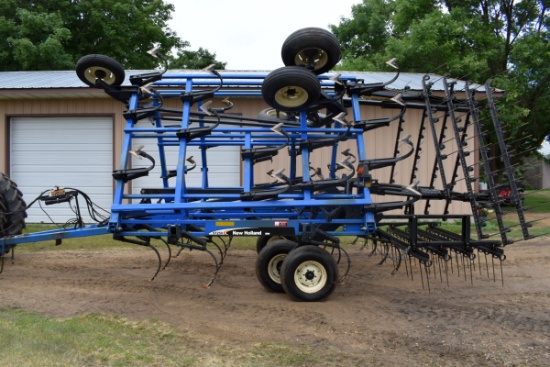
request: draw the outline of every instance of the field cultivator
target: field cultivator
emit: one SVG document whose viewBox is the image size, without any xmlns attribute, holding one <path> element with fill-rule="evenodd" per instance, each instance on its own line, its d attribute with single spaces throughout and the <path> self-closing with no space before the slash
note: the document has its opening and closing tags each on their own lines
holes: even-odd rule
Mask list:
<svg viewBox="0 0 550 367">
<path fill-rule="evenodd" d="M 118 62 L 103 55 L 84 56 L 75 67 L 79 78 L 91 87 L 98 88 L 127 106 L 125 134 L 119 168 L 112 173 L 116 183 L 110 214 L 101 214 L 86 194 L 70 187 L 48 190 L 35 200 L 49 205 L 68 203 L 75 209 L 76 219 L 59 229 L 21 235 L 27 206 L 15 184 L 4 174 L 0 181 L 1 254 L 6 256 L 18 244 L 49 240 L 61 243 L 62 239 L 108 234 L 121 241 L 152 248 L 160 261 L 155 277 L 163 265 L 155 243 L 165 244 L 171 257 L 170 247 L 209 252 L 218 273 L 233 239 L 242 236 L 257 236 L 256 277 L 267 290 L 287 293 L 297 300 L 316 301 L 328 296 L 349 271 L 350 258 L 340 243 L 342 236 L 357 236 L 356 243 L 372 245 L 372 254 L 382 253 L 382 262 L 391 258 L 396 272 L 403 262 L 412 277 L 412 260 L 426 270 L 421 274 L 438 273 L 451 267 L 470 269 L 481 255 L 500 261 L 505 260 L 504 247 L 513 242 L 502 217 L 514 215 L 524 239 L 531 238 L 523 212 L 524 208 L 521 190 L 512 167 L 490 82 L 482 86 L 427 74 L 422 81 L 422 90 L 397 90 L 391 86 L 401 74 L 393 61 L 388 62 L 396 73 L 385 82 L 368 83 L 351 75 L 326 74 L 340 59 L 340 48 L 333 34 L 317 28 L 305 28 L 290 35 L 282 49 L 284 66 L 269 73 L 222 73 L 210 68 L 198 73 L 167 73 L 165 58 L 154 50 L 150 53 L 164 61 L 165 69 L 131 76 L 128 85 L 122 85 L 126 74 Z M 242 174 L 240 186 L 228 186 L 209 178 L 208 152 L 228 146 L 241 148 Z M 392 132 L 393 153 L 386 157 L 367 157 L 369 136 L 385 128 Z M 256 117 L 231 114 L 231 98 L 262 97 L 268 107 Z M 156 169 L 160 173 L 156 185 L 133 192 L 130 183 Z M 312 166 L 312 156 L 319 151 L 326 151 L 330 157 L 326 170 Z M 420 123 L 406 136 L 408 111 L 421 111 Z M 486 221 L 482 210 L 493 210 L 497 229 L 495 233 L 485 233 Z M 79 198 L 84 198 L 88 212 L 97 224 L 83 224 Z M 201 184 L 193 185 L 185 179 L 188 171 L 201 168 Z M 491 169 L 491 159 L 503 162 L 506 172 L 497 176 Z M 460 223 L 460 234 L 441 227 L 441 222 Z M 377 118 L 366 118 L 365 111 L 384 110 Z M 285 169 L 268 168 L 274 159 L 284 163 Z M 181 108 L 166 107 L 169 98 L 181 102 Z M 200 159 L 188 156 L 190 147 L 198 148 Z M 428 179 L 423 182 L 418 171 L 427 167 Z M 133 146 L 137 140 L 150 142 L 146 148 Z M 338 262 L 343 259 L 345 274 L 340 275 Z M 458 204 L 466 213 L 458 215 L 453 208 Z M 479 190 L 480 174 L 488 188 Z M 136 165 L 135 157 L 148 163 Z M 444 85 L 434 92 L 434 84 Z"/>
</svg>

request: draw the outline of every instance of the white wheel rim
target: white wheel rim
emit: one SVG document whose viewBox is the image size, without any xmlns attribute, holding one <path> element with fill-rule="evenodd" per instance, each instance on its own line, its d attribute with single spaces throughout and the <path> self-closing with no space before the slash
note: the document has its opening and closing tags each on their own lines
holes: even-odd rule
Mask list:
<svg viewBox="0 0 550 367">
<path fill-rule="evenodd" d="M 317 70 L 325 66 L 328 62 L 328 55 L 323 49 L 319 49 L 315 48 L 316 53 L 314 57 L 313 56 L 315 67 L 314 65 L 314 70 Z M 312 50 L 311 48 L 306 48 L 297 53 L 294 61 L 297 66 L 303 65 L 305 66 L 309 66 L 310 62 L 307 51 Z"/>
<path fill-rule="evenodd" d="M 97 79 L 102 79 L 105 83 L 110 85 L 114 83 L 116 79 L 116 76 L 110 70 L 103 67 L 89 67 L 84 71 L 84 76 L 91 84 L 95 84 Z M 104 75 L 100 77 L 99 75 Z"/>
<path fill-rule="evenodd" d="M 280 271 L 283 260 L 285 259 L 287 255 L 285 254 L 280 254 L 271 258 L 271 259 L 268 264 L 267 268 L 268 274 L 271 280 L 277 284 L 281 284 Z"/>
<path fill-rule="evenodd" d="M 298 266 L 294 274 L 294 281 L 299 290 L 305 293 L 312 294 L 320 291 L 327 283 L 328 276 L 325 267 L 320 263 L 316 261 L 308 260 L 310 261 L 305 261 Z"/>
<path fill-rule="evenodd" d="M 275 100 L 277 104 L 283 107 L 288 107 L 292 108 L 301 106 L 305 104 L 308 99 L 309 95 L 307 91 L 301 87 L 295 86 L 288 86 L 278 90 L 275 96 Z"/>
</svg>

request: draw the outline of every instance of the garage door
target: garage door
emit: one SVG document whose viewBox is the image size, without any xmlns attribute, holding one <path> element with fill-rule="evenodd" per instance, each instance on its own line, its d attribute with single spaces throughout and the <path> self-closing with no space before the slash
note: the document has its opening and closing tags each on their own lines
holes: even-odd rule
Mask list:
<svg viewBox="0 0 550 367">
<path fill-rule="evenodd" d="M 208 182 L 210 187 L 234 187 L 240 185 L 240 147 L 236 146 L 220 146 L 211 148 L 206 151 L 208 167 Z M 202 165 L 201 152 L 199 148 L 194 146 L 187 147 L 186 159 L 192 156 L 197 165 L 196 168 L 188 172 L 186 176 L 186 183 L 187 187 L 200 187 L 202 183 L 202 173 L 201 169 Z M 158 188 L 162 187 L 162 183 L 160 169 L 158 165 L 151 171 L 148 176 L 139 178 L 132 182 L 132 189 L 133 193 L 139 193 L 142 188 Z M 133 147 L 144 146 L 143 150 L 153 157 L 158 164 L 159 160 L 158 149 L 153 139 L 148 139 L 136 138 L 133 142 Z M 166 146 L 165 153 L 168 170 L 175 170 L 177 167 L 179 146 Z M 133 158 L 132 163 L 133 167 L 144 167 L 150 165 L 149 161 L 145 159 L 140 160 Z M 176 177 L 169 179 L 169 185 L 173 187 L 176 185 Z M 187 168 L 193 165 L 190 163 L 186 162 Z"/>
<path fill-rule="evenodd" d="M 59 186 L 75 188 L 84 192 L 98 205 L 109 210 L 112 202 L 113 182 L 112 176 L 113 164 L 113 120 L 109 117 L 65 117 L 61 118 L 12 118 L 10 122 L 10 175 L 23 193 L 27 205 L 42 192 Z M 73 208 L 66 203 L 57 205 L 46 206 L 38 201 L 28 211 L 27 223 L 64 223 L 74 218 Z M 79 203 L 85 222 L 91 222 L 84 200 L 79 195 Z"/>
</svg>

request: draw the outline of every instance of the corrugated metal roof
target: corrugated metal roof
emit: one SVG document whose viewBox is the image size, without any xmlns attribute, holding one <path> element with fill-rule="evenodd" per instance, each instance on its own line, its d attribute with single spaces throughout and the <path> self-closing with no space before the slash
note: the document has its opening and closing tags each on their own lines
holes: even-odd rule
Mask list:
<svg viewBox="0 0 550 367">
<path fill-rule="evenodd" d="M 70 71 L 24 71 L 0 72 L 0 89 L 41 89 L 64 88 L 87 88 L 87 85 L 80 81 L 74 70 Z"/>
<path fill-rule="evenodd" d="M 77 88 L 89 88 L 77 76 L 75 71 L 70 70 L 68 71 L 26 71 L 0 72 L 0 90 L 27 89 L 54 89 Z M 390 89 L 402 90 L 407 88 L 413 90 L 422 90 L 422 83 L 423 79 L 426 74 L 416 73 L 401 73 L 397 80 L 387 87 Z M 365 83 L 369 83 L 386 82 L 394 77 L 395 73 L 389 72 L 354 72 L 338 71 L 343 76 L 349 76 L 364 80 Z M 227 74 L 236 75 L 253 75 L 257 74 L 260 77 L 266 75 L 269 71 L 220 71 L 221 75 Z M 438 91 L 443 89 L 443 77 L 439 75 L 430 74 L 430 80 L 433 84 L 432 90 Z M 204 72 L 193 70 L 169 70 L 166 75 L 177 75 L 178 73 L 193 74 L 204 74 Z M 129 76 L 149 72 L 142 70 L 131 70 L 126 72 L 126 81 L 122 84 L 129 84 Z M 457 83 L 455 87 L 457 91 L 464 89 L 465 85 L 463 81 L 455 80 Z M 484 90 L 483 86 L 475 85 L 480 91 Z"/>
</svg>

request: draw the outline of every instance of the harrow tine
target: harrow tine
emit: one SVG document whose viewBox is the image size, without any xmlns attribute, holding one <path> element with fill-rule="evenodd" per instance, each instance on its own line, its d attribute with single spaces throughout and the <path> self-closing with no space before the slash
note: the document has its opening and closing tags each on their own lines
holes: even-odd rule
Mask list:
<svg viewBox="0 0 550 367">
<path fill-rule="evenodd" d="M 493 265 L 493 283 L 496 283 L 497 279 L 496 281 L 495 268 L 495 257 L 493 256 L 491 256 L 491 261 Z"/>
<path fill-rule="evenodd" d="M 208 243 L 211 243 L 217 248 L 220 255 L 220 265 L 223 264 L 224 257 L 224 252 L 221 248 L 216 242 L 209 238 Z"/>
<path fill-rule="evenodd" d="M 467 279 L 467 275 L 466 260 L 465 256 L 462 256 L 462 265 L 463 267 L 464 281 L 468 280 Z"/>
<path fill-rule="evenodd" d="M 227 252 L 230 248 L 234 237 L 232 236 L 229 237 L 229 240 L 226 244 L 225 241 L 220 235 L 219 237 L 224 243 L 225 248 L 226 246 L 226 250 Z"/>
<path fill-rule="evenodd" d="M 158 261 L 158 264 L 156 272 L 150 280 L 151 281 L 153 281 L 161 270 L 162 263 L 161 256 L 158 250 L 153 246 L 150 243 L 144 246 L 151 248 L 156 253 Z"/>
<path fill-rule="evenodd" d="M 212 258 L 214 260 L 215 266 L 215 271 L 211 279 L 208 283 L 204 285 L 205 288 L 209 288 L 215 281 L 217 278 L 219 271 L 221 268 L 221 264 L 219 263 L 218 262 L 215 256 L 209 249 L 205 248 L 204 247 L 204 251 L 208 253 Z"/>
<path fill-rule="evenodd" d="M 354 245 L 356 245 L 359 240 L 359 238 L 363 238 L 364 237 L 356 236 L 354 240 L 349 244 Z M 365 241 L 366 243 L 366 239 L 365 237 Z"/>
<path fill-rule="evenodd" d="M 425 289 L 424 282 L 424 278 L 422 270 L 422 265 L 419 266 L 420 270 L 420 275 L 422 284 L 422 288 L 423 290 Z"/>
<path fill-rule="evenodd" d="M 389 253 L 389 245 L 385 243 L 383 246 L 384 249 L 383 256 L 382 260 L 377 264 L 376 265 L 376 266 L 380 266 L 387 260 Z"/>
<path fill-rule="evenodd" d="M 409 268 L 411 272 L 411 280 L 414 281 L 414 276 L 412 260 L 413 260 L 412 256 L 407 257 L 409 258 Z M 415 260 L 415 264 L 416 266 L 416 262 Z"/>
<path fill-rule="evenodd" d="M 178 251 L 174 257 L 176 258 L 179 257 L 179 256 L 183 250 L 185 248 L 182 246 L 178 246 L 180 247 Z"/>
<path fill-rule="evenodd" d="M 503 266 L 503 262 L 502 258 L 499 258 L 500 269 L 501 273 L 501 281 L 503 287 L 504 285 L 504 279 Z"/>
<path fill-rule="evenodd" d="M 161 256 L 159 252 L 150 242 L 150 238 L 143 236 L 136 236 L 136 239 L 131 238 L 127 238 L 123 236 L 114 236 L 114 239 L 124 242 L 130 243 L 145 247 L 151 248 L 155 253 L 157 257 L 158 263 L 157 269 L 150 281 L 154 280 L 160 271 L 162 266 L 162 261 Z M 148 227 L 138 228 L 141 229 L 149 229 Z"/>
<path fill-rule="evenodd" d="M 378 242 L 377 240 L 373 238 L 372 241 L 372 248 L 371 252 L 367 255 L 367 258 L 369 258 L 375 255 L 375 254 L 378 250 Z M 367 245 L 367 240 L 365 240 L 365 243 L 363 247 L 366 247 Z"/>
<path fill-rule="evenodd" d="M 429 273 L 433 275 L 433 279 L 437 279 L 437 276 L 436 271 L 434 266 L 433 268 L 433 263 L 432 261 L 432 266 L 428 268 Z"/>
<path fill-rule="evenodd" d="M 410 261 L 410 257 L 407 258 L 409 259 L 405 259 L 405 267 L 407 278 L 409 278 L 409 267 L 407 261 L 411 262 Z M 411 277 L 412 275 L 412 268 L 411 270 Z"/>
<path fill-rule="evenodd" d="M 480 258 L 479 254 L 480 256 L 480 252 L 481 251 L 477 250 L 477 257 L 476 255 L 477 261 L 477 265 L 479 273 L 480 276 L 481 274 L 481 262 Z"/>
<path fill-rule="evenodd" d="M 405 271 L 407 274 L 407 279 L 409 276 L 409 271 L 410 269 L 411 280 L 415 280 L 413 278 L 412 270 L 412 266 L 411 262 L 412 260 L 410 256 L 406 256 L 409 258 L 407 259 L 405 259 Z M 408 259 L 408 264 L 407 262 Z"/>
<path fill-rule="evenodd" d="M 202 251 L 208 253 L 214 262 L 215 270 L 213 275 L 209 282 L 203 285 L 203 287 L 207 288 L 211 286 L 215 281 L 223 263 L 224 257 L 223 251 L 219 245 L 215 242 L 210 239 L 206 241 L 202 242 L 198 244 L 193 244 L 192 240 L 188 238 L 186 243 L 181 241 L 174 244 L 180 247 L 176 257 L 185 249 Z M 218 261 L 217 257 L 211 250 L 207 248 L 207 243 L 213 243 L 218 250 L 220 254 L 220 261 Z M 197 237 L 196 240 L 203 240 Z"/>
<path fill-rule="evenodd" d="M 401 251 L 398 248 L 394 247 L 395 250 L 398 254 L 398 256 L 396 256 L 397 260 L 397 265 L 395 259 L 394 261 L 394 268 L 392 272 L 391 271 L 391 275 L 395 275 L 395 274 L 399 269 L 401 265 L 402 261 Z"/>
<path fill-rule="evenodd" d="M 367 248 L 369 244 L 369 237 L 373 245 L 372 244 L 373 249 L 371 251 L 367 256 L 367 258 L 369 258 L 373 256 L 376 250 L 376 241 L 373 237 L 361 236 L 356 236 L 356 238 L 349 244 L 354 245 L 355 245 L 359 242 L 360 238 L 363 241 L 361 245 L 359 250 L 363 252 L 363 249 Z"/>
<path fill-rule="evenodd" d="M 431 267 L 426 264 L 422 265 L 421 263 L 420 267 L 425 266 L 426 268 L 426 278 L 428 290 L 429 293 L 431 293 L 431 290 L 429 276 L 429 268 Z"/>
<path fill-rule="evenodd" d="M 150 281 L 153 281 L 156 277 L 160 271 L 162 267 L 162 259 L 159 251 L 150 243 L 150 239 L 146 237 L 138 237 L 137 236 L 138 240 L 134 240 L 124 239 L 124 241 L 140 245 L 141 246 L 147 247 L 152 249 L 155 253 L 157 257 L 158 263 L 157 269 L 154 274 Z"/>
<path fill-rule="evenodd" d="M 351 259 L 348 253 L 344 248 L 340 247 L 339 246 L 339 251 L 343 252 L 347 259 L 347 267 L 345 272 L 343 276 L 339 279 L 338 283 L 343 283 L 349 273 L 349 272 L 351 268 Z"/>
<path fill-rule="evenodd" d="M 343 250 L 341 246 L 337 246 L 339 247 L 332 247 L 331 250 L 331 254 L 334 254 L 335 249 L 337 249 L 338 253 L 336 261 L 337 264 L 339 264 L 342 258 L 342 252 Z"/>
<path fill-rule="evenodd" d="M 169 264 L 171 260 L 172 254 L 171 248 L 167 241 L 161 238 L 158 238 L 166 245 L 168 252 L 168 256 L 167 260 L 165 264 L 162 268 L 162 270 L 165 270 Z"/>
<path fill-rule="evenodd" d="M 459 278 L 461 277 L 460 273 L 460 269 L 459 258 L 462 258 L 457 255 L 459 254 L 455 252 L 457 251 L 454 252 L 457 254 L 456 260 L 456 262 L 457 274 Z"/>
<path fill-rule="evenodd" d="M 449 287 L 449 283 L 448 270 L 448 261 L 446 260 L 444 260 L 445 267 L 446 281 L 447 287 Z"/>
<path fill-rule="evenodd" d="M 473 285 L 473 271 L 474 271 L 472 267 L 473 266 L 472 263 L 474 263 L 474 259 L 471 259 L 471 257 L 469 263 L 470 267 L 470 275 L 471 285 Z"/>
<path fill-rule="evenodd" d="M 440 280 L 441 284 L 443 282 L 442 273 L 441 264 L 442 258 L 440 257 L 437 258 L 438 266 L 439 270 Z"/>
<path fill-rule="evenodd" d="M 392 261 L 393 267 L 395 268 L 396 261 L 395 256 L 395 246 L 389 246 L 389 250 L 390 254 L 389 257 Z"/>
</svg>

